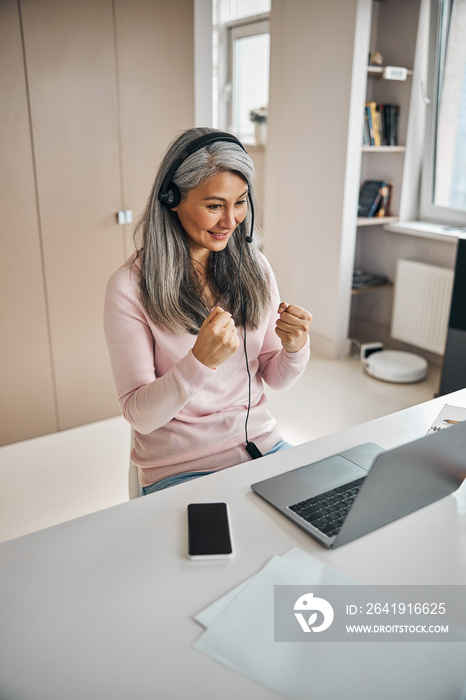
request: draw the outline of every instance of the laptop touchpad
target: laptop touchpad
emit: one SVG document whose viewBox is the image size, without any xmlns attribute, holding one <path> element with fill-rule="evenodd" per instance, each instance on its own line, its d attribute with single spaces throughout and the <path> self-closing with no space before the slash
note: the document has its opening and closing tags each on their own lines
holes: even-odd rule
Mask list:
<svg viewBox="0 0 466 700">
<path fill-rule="evenodd" d="M 367 475 L 367 471 L 340 455 L 336 455 L 300 469 L 299 473 L 299 477 L 318 491 L 325 491 L 345 483 Z"/>
</svg>

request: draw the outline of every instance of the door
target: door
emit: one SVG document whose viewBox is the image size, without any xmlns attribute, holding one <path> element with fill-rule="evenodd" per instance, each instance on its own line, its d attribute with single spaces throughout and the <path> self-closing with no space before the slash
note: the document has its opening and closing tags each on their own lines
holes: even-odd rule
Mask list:
<svg viewBox="0 0 466 700">
<path fill-rule="evenodd" d="M 32 121 L 32 129 L 50 330 L 60 430 L 116 414 L 117 408 L 102 326 L 102 311 L 106 280 L 124 260 L 123 234 L 114 217 L 121 202 L 116 69 L 112 3 L 108 0 L 81 0 L 77 2 L 58 0 L 22 0 L 21 5 Z"/>
<path fill-rule="evenodd" d="M 28 100 L 17 0 L 3 0 L 0 4 L 0 208 L 0 313 L 1 335 L 0 390 L 1 402 L 0 445 L 56 430 L 58 425 L 54 394 L 54 386 L 47 318 L 46 296 L 41 258 L 42 253 L 34 174 L 34 165 L 30 134 Z"/>
</svg>

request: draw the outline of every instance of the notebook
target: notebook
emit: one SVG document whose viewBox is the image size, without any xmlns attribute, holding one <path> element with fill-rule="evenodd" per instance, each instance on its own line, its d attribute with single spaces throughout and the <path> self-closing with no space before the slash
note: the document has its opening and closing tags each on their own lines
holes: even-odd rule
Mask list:
<svg viewBox="0 0 466 700">
<path fill-rule="evenodd" d="M 343 545 L 440 499 L 456 490 L 466 476 L 466 421 L 391 450 L 386 450 L 373 443 L 365 443 L 319 461 L 252 484 L 251 489 L 326 547 L 331 548 Z"/>
</svg>

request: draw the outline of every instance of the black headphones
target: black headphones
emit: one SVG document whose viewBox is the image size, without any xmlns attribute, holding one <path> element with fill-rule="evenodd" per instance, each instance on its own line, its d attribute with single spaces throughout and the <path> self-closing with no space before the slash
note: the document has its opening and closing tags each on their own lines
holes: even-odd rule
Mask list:
<svg viewBox="0 0 466 700">
<path fill-rule="evenodd" d="M 239 139 L 230 133 L 218 131 L 203 135 L 195 139 L 187 145 L 180 155 L 172 164 L 168 170 L 164 178 L 158 194 L 159 200 L 169 209 L 175 208 L 181 202 L 181 195 L 179 189 L 172 181 L 173 176 L 182 163 L 191 155 L 208 144 L 220 141 L 233 143 L 239 146 L 246 153 L 246 149 Z M 248 191 L 248 196 L 251 207 L 251 228 L 250 235 L 245 237 L 247 242 L 251 244 L 254 225 L 254 211 L 250 194 Z"/>
</svg>

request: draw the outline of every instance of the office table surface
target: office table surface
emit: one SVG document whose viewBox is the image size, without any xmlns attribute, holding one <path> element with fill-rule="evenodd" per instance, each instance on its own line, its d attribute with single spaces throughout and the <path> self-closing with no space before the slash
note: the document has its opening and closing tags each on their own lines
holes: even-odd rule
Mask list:
<svg viewBox="0 0 466 700">
<path fill-rule="evenodd" d="M 363 584 L 466 584 L 466 485 L 442 500 L 336 550 L 326 550 L 249 490 L 251 483 L 369 440 L 388 448 L 423 436 L 445 403 L 466 407 L 466 389 L 452 394 L 249 463 L 41 531 L 0 544 L 0 697 L 4 700 L 37 700 L 183 698 L 268 698 L 281 697 L 191 648 L 203 631 L 192 616 L 266 565 L 271 557 L 297 547 Z M 187 559 L 186 507 L 189 502 L 226 501 L 229 505 L 234 552 L 231 560 L 193 561 Z"/>
</svg>

